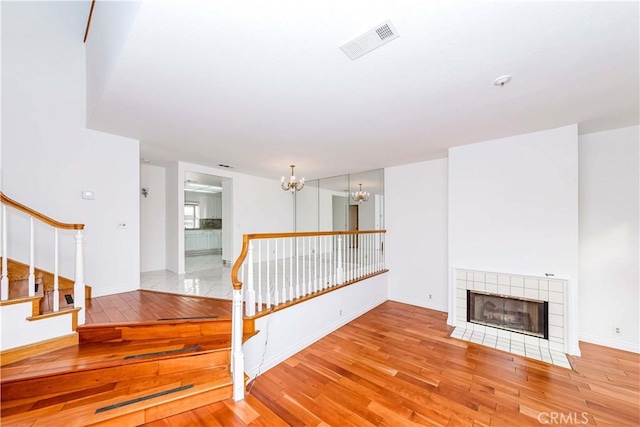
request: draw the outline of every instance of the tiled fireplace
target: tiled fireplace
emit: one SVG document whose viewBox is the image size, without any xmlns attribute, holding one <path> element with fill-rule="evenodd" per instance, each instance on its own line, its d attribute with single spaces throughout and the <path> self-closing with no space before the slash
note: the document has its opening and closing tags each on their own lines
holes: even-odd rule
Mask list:
<svg viewBox="0 0 640 427">
<path fill-rule="evenodd" d="M 561 279 L 497 273 L 460 269 L 455 269 L 456 291 L 456 328 L 451 336 L 468 341 L 564 367 L 571 368 L 565 353 L 565 300 L 567 281 Z"/>
</svg>

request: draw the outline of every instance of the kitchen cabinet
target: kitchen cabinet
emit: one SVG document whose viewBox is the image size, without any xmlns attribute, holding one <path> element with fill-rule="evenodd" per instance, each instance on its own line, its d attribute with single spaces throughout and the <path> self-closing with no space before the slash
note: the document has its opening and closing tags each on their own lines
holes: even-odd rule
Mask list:
<svg viewBox="0 0 640 427">
<path fill-rule="evenodd" d="M 213 199 L 212 208 L 212 218 L 217 219 L 221 219 L 222 217 L 222 200 L 221 195 L 219 192 L 218 194 L 214 194 L 212 198 Z"/>
<path fill-rule="evenodd" d="M 185 252 L 204 252 L 219 251 L 222 247 L 221 230 L 212 230 L 209 229 L 205 230 L 185 230 Z"/>
</svg>

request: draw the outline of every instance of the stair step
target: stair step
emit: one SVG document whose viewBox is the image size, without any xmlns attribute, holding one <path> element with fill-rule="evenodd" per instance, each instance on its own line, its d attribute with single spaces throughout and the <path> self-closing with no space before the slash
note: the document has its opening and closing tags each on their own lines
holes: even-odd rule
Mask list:
<svg viewBox="0 0 640 427">
<path fill-rule="evenodd" d="M 4 375 L 11 372 L 12 365 L 2 369 L 1 400 L 6 401 L 41 395 L 68 393 L 75 391 L 120 381 L 137 378 L 147 378 L 165 374 L 175 373 L 218 366 L 223 366 L 227 367 L 230 359 L 230 350 L 227 348 L 208 350 L 206 344 L 202 344 L 200 352 L 196 350 L 189 354 L 181 353 L 171 353 L 131 359 L 125 359 L 126 355 L 150 354 L 149 347 L 143 348 L 138 353 L 122 352 L 107 353 L 100 357 L 95 355 L 96 361 L 90 362 L 86 359 L 81 359 L 71 365 L 66 360 L 56 360 L 37 371 L 16 372 L 19 367 L 11 375 Z M 181 349 L 174 345 L 172 350 Z"/>
<path fill-rule="evenodd" d="M 114 341 L 127 341 L 169 338 L 204 337 L 226 334 L 231 334 L 231 318 L 212 319 L 184 320 L 161 320 L 153 322 L 120 323 L 116 324 L 86 325 L 78 327 L 79 338 L 81 343 L 92 343 Z"/>
<path fill-rule="evenodd" d="M 232 397 L 232 382 L 227 371 L 224 376 L 206 382 L 190 381 L 203 376 L 207 371 L 197 370 L 189 379 L 146 388 L 138 391 L 118 384 L 118 388 L 122 391 L 118 397 L 105 393 L 100 400 L 87 399 L 55 404 L 23 413 L 2 417 L 2 426 L 28 425 L 33 426 L 50 426 L 127 425 L 139 425 Z"/>
<path fill-rule="evenodd" d="M 66 409 L 120 397 L 127 398 L 130 394 L 161 387 L 177 386 L 175 384 L 198 384 L 214 382 L 226 383 L 229 379 L 228 367 L 223 366 L 199 369 L 144 378 L 124 379 L 96 386 L 70 392 L 62 392 L 45 394 L 2 402 L 2 417 L 27 412 L 40 415 L 59 411 L 58 406 L 62 404 Z"/>
</svg>

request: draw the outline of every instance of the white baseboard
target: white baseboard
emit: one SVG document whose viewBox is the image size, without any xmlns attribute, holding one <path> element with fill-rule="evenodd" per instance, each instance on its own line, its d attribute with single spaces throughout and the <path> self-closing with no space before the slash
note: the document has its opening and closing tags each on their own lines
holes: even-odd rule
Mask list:
<svg viewBox="0 0 640 427">
<path fill-rule="evenodd" d="M 640 353 L 640 345 L 636 343 L 611 339 L 590 335 L 584 334 L 580 334 L 580 341 L 588 342 L 594 344 L 600 345 L 617 349 L 636 353 Z"/>
<path fill-rule="evenodd" d="M 108 287 L 96 287 L 90 284 L 88 285 L 92 286 L 92 297 L 104 296 L 113 294 L 120 293 L 135 291 L 140 289 L 140 285 L 136 283 L 136 284 L 125 285 L 121 285 Z"/>
</svg>

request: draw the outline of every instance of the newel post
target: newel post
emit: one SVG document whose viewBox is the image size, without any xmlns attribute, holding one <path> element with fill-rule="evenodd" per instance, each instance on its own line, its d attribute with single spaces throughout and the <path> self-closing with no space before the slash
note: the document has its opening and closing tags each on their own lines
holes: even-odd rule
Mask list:
<svg viewBox="0 0 640 427">
<path fill-rule="evenodd" d="M 86 312 L 84 308 L 85 304 L 85 289 L 83 265 L 83 238 L 82 231 L 78 230 L 75 236 L 75 272 L 74 295 L 74 307 L 80 307 L 81 309 L 78 313 L 78 324 L 81 325 L 85 324 L 85 314 Z"/>
<path fill-rule="evenodd" d="M 232 365 L 233 389 L 233 397 L 234 401 L 244 400 L 245 385 L 244 378 L 244 355 L 242 351 L 243 322 L 242 307 L 242 291 L 241 286 L 238 290 L 234 288 L 233 292 L 232 319 Z"/>
</svg>

